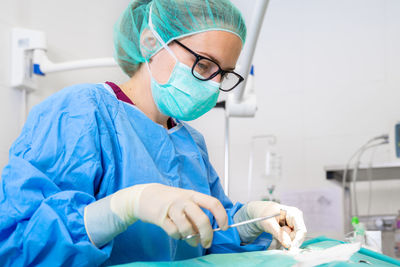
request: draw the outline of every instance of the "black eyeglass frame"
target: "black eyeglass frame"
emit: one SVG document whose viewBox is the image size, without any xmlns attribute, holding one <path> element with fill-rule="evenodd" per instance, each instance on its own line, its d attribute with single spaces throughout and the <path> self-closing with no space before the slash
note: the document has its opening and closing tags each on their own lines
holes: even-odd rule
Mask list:
<svg viewBox="0 0 400 267">
<path fill-rule="evenodd" d="M 198 54 L 177 40 L 174 40 L 175 44 L 176 43 L 195 56 L 196 60 L 193 65 L 192 68 L 192 75 L 199 80 L 203 81 L 207 81 L 212 79 L 218 75 L 221 74 L 221 82 L 222 80 L 224 75 L 228 73 L 231 73 L 235 75 L 239 78 L 238 82 L 230 89 L 225 89 L 219 88 L 221 91 L 228 92 L 232 90 L 237 87 L 240 83 L 244 81 L 244 78 L 239 74 L 233 71 L 231 71 L 223 70 L 218 63 L 211 59 Z M 195 68 L 195 67 L 200 60 L 201 60 L 204 59 L 212 62 L 217 65 L 218 69 L 218 70 L 209 77 L 204 79 L 202 79 L 198 77 L 194 74 Z"/>
</svg>

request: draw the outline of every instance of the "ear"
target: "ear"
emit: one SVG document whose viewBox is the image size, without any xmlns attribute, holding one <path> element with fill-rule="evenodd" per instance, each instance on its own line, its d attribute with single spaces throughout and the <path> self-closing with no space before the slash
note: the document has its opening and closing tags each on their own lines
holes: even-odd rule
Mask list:
<svg viewBox="0 0 400 267">
<path fill-rule="evenodd" d="M 152 54 L 157 50 L 160 45 L 158 41 L 151 31 L 147 26 L 142 32 L 140 38 L 140 45 L 142 56 L 147 59 L 149 59 Z"/>
</svg>

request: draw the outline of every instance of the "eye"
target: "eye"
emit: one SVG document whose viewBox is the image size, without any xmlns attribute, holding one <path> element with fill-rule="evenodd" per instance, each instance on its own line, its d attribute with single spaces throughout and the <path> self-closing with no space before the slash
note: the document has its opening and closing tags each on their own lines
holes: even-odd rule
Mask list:
<svg viewBox="0 0 400 267">
<path fill-rule="evenodd" d="M 205 72 L 207 72 L 209 69 L 209 64 L 205 63 L 201 61 L 199 61 L 198 65 L 197 63 L 197 67 L 198 67 L 200 71 Z"/>
<path fill-rule="evenodd" d="M 202 77 L 199 79 L 207 79 L 213 75 L 217 70 L 218 72 L 218 65 L 212 61 L 208 60 L 209 59 L 201 58 L 197 63 L 194 70 L 195 70 L 195 72 L 199 74 Z"/>
</svg>

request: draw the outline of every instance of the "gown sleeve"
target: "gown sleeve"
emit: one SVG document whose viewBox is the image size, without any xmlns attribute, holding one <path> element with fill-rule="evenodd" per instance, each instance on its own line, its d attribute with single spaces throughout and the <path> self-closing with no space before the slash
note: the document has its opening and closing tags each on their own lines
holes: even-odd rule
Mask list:
<svg viewBox="0 0 400 267">
<path fill-rule="evenodd" d="M 85 206 L 94 201 L 108 168 L 104 163 L 103 147 L 109 146 L 106 136 L 102 131 L 101 116 L 94 98 L 88 97 L 89 91 L 80 87 L 55 94 L 32 110 L 21 134 L 11 147 L 8 164 L 3 171 L 0 183 L 0 261 L 3 266 L 15 266 L 38 265 L 52 266 L 99 265 L 107 259 L 111 252 L 112 242 L 100 249 L 91 244 L 85 230 L 83 216 Z"/>
<path fill-rule="evenodd" d="M 261 234 L 255 241 L 250 244 L 242 244 L 237 228 L 231 228 L 226 231 L 215 232 L 212 245 L 206 252 L 206 254 L 219 253 L 226 253 L 245 252 L 266 250 L 272 242 L 272 235 L 268 233 Z M 203 136 L 199 133 L 191 129 L 196 142 L 199 146 L 206 166 L 208 170 L 208 177 L 211 195 L 219 200 L 225 208 L 228 216 L 229 224 L 234 224 L 233 218 L 236 213 L 244 204 L 237 202 L 235 205 L 226 195 L 223 189 L 218 175 L 209 160 L 206 145 Z M 218 225 L 214 219 L 212 227 L 217 229 Z"/>
</svg>

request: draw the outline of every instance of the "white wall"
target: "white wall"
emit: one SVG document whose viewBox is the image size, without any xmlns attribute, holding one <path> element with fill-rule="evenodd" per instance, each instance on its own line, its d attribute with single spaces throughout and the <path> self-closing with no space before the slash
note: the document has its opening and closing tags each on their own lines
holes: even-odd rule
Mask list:
<svg viewBox="0 0 400 267">
<path fill-rule="evenodd" d="M 21 108 L 20 101 L 22 96 L 21 92 L 10 89 L 10 28 L 21 25 L 23 18 L 21 11 L 22 9 L 21 2 L 17 1 L 6 0 L 0 3 L 0 120 L 1 124 L 0 131 L 0 167 L 2 168 L 6 163 L 8 159 L 8 150 L 14 140 L 18 134 L 20 124 L 19 120 L 21 115 Z"/>
<path fill-rule="evenodd" d="M 0 4 L 0 111 L 0 121 L 2 125 L 0 135 L 0 167 L 3 168 L 7 162 L 9 148 L 20 132 L 20 123 L 22 104 L 22 93 L 10 88 L 10 36 L 12 27 L 22 27 L 46 32 L 48 47 L 48 57 L 55 62 L 102 57 L 111 57 L 113 52 L 112 28 L 119 15 L 129 2 L 125 0 L 115 1 L 86 1 L 16 0 L 2 0 Z M 125 80 L 125 75 L 118 68 L 105 68 L 101 69 L 73 71 L 62 73 L 57 73 L 38 78 L 39 89 L 35 92 L 28 95 L 27 109 L 40 102 L 46 97 L 67 86 L 78 83 L 92 83 L 103 82 L 107 80 L 118 82 Z"/>
<path fill-rule="evenodd" d="M 43 1 L 26 1 L 27 17 L 27 21 L 26 26 L 30 28 L 44 31 L 47 35 L 48 43 L 48 55 L 51 60 L 55 62 L 103 57 L 111 57 L 113 53 L 113 24 L 130 1 L 108 1 L 104 0 L 98 1 L 93 0 L 89 1 L 59 1 L 45 0 Z M 49 74 L 44 78 L 40 77 L 39 82 L 40 91 L 32 94 L 29 103 L 30 106 L 38 103 L 46 96 L 51 94 L 69 85 L 80 83 L 92 83 L 103 82 L 107 80 L 118 82 L 126 78 L 118 68 L 104 68 L 102 69 L 83 70 Z"/>
<path fill-rule="evenodd" d="M 247 182 L 249 147 L 251 136 L 262 134 L 275 134 L 278 138 L 277 149 L 283 157 L 283 177 L 276 190 L 282 192 L 287 190 L 329 188 L 336 191 L 336 185 L 325 180 L 324 165 L 344 165 L 353 152 L 371 137 L 385 133 L 392 133 L 395 122 L 400 120 L 400 49 L 400 2 L 395 0 L 329 0 L 323 1 L 299 0 L 271 0 L 255 55 L 256 86 L 259 108 L 255 119 L 231 119 L 231 197 L 236 200 L 247 201 Z M 206 135 L 212 160 L 214 161 L 219 172 L 223 177 L 223 133 L 223 116 L 215 112 L 193 123 Z M 376 214 L 395 213 L 400 209 L 400 180 L 377 183 L 373 183 L 373 194 L 371 212 Z M 393 143 L 377 150 L 374 162 L 386 162 L 395 161 Z M 360 213 L 366 214 L 367 184 L 360 183 Z M 251 1 L 235 1 L 248 17 L 251 12 Z M 265 188 L 255 188 L 253 197 L 258 198 L 265 194 Z M 367 153 L 364 159 L 368 162 L 370 157 Z"/>
<path fill-rule="evenodd" d="M 247 182 L 249 147 L 251 136 L 259 134 L 275 134 L 278 138 L 277 148 L 283 157 L 283 177 L 278 186 L 278 192 L 295 189 L 335 188 L 333 184 L 325 180 L 323 167 L 332 164 L 344 164 L 352 153 L 370 137 L 391 131 L 395 121 L 400 120 L 400 109 L 398 104 L 400 97 L 400 15 L 400 2 L 396 0 L 271 0 L 255 55 L 256 87 L 259 104 L 259 109 L 255 119 L 231 119 L 231 195 L 234 200 L 247 201 Z M 0 167 L 6 165 L 8 148 L 18 135 L 18 121 L 20 114 L 20 93 L 9 88 L 9 32 L 12 27 L 17 26 L 46 31 L 48 40 L 49 56 L 54 62 L 76 59 L 112 56 L 112 25 L 129 0 L 110 1 L 88 0 L 84 1 L 20 0 L 3 0 L 0 4 L 0 109 L 1 130 L 0 135 Z M 51 74 L 39 80 L 40 89 L 28 97 L 29 107 L 41 101 L 47 96 L 68 85 L 85 82 L 122 81 L 126 78 L 118 69 L 109 68 L 98 70 L 73 71 L 60 74 Z M 211 159 L 219 174 L 223 177 L 224 137 L 224 113 L 220 110 L 214 110 L 192 124 L 203 132 L 208 143 Z M 400 208 L 400 180 L 374 184 L 373 213 L 393 213 Z M 376 161 L 382 162 L 395 160 L 392 145 L 377 150 Z M 253 1 L 234 0 L 247 18 L 251 15 Z M 360 199 L 365 199 L 366 186 L 361 189 Z M 253 194 L 257 198 L 263 193 L 258 188 Z M 360 212 L 366 212 L 363 205 Z"/>
</svg>

